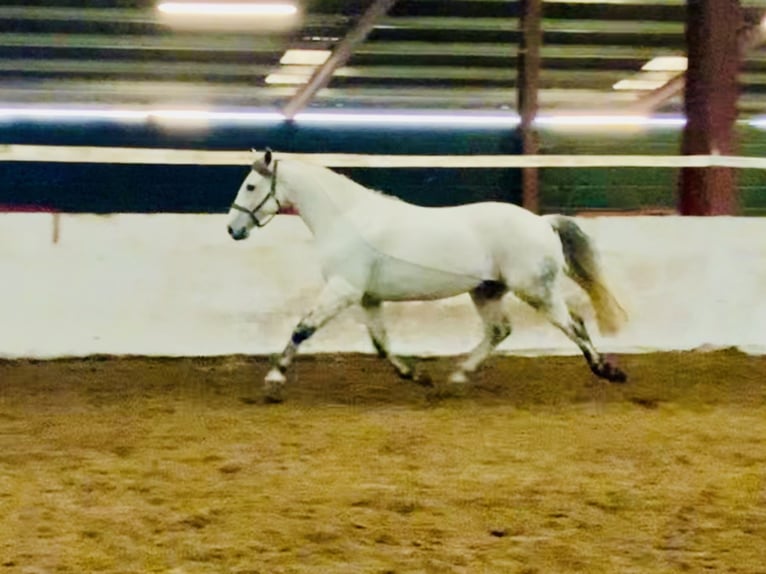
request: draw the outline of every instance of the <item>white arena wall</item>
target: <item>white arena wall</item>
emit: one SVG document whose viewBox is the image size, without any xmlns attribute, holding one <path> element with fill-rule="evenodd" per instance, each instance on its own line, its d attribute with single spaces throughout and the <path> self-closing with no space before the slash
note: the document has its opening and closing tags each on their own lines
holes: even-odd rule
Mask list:
<svg viewBox="0 0 766 574">
<path fill-rule="evenodd" d="M 172 356 L 274 353 L 282 348 L 299 317 L 310 306 L 322 283 L 310 236 L 299 217 L 280 216 L 245 242 L 232 242 L 225 230 L 227 215 L 61 215 L 59 242 L 52 243 L 52 214 L 0 213 L 0 357 L 46 358 L 98 354 L 128 354 Z M 766 351 L 766 220 L 750 218 L 604 217 L 577 220 L 596 241 L 611 283 L 630 314 L 631 321 L 618 337 L 600 338 L 589 313 L 585 313 L 597 344 L 608 352 L 639 352 L 735 346 L 752 354 Z M 464 353 L 480 339 L 480 324 L 466 295 L 439 302 L 388 304 L 386 311 L 393 348 L 397 353 L 427 355 Z M 576 347 L 521 303 L 509 297 L 515 332 L 499 349 L 504 352 L 526 354 L 576 354 Z M 305 353 L 374 350 L 351 309 L 305 344 Z M 584 295 L 572 285 L 569 296 L 582 303 Z"/>
</svg>

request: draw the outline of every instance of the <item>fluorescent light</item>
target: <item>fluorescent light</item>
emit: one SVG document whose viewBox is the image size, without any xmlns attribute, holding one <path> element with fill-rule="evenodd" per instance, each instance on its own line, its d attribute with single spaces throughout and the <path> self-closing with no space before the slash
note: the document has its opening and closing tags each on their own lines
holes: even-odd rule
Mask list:
<svg viewBox="0 0 766 574">
<path fill-rule="evenodd" d="M 40 108 L 6 105 L 0 105 L 0 119 L 24 119 L 50 121 L 65 120 L 80 121 L 84 120 L 143 121 L 152 120 L 172 122 L 262 122 L 279 123 L 287 119 L 277 110 L 259 109 L 206 110 L 202 109 L 139 109 L 50 107 Z M 389 112 L 359 111 L 309 111 L 295 115 L 295 122 L 313 124 L 375 125 L 380 124 L 419 127 L 474 127 L 503 128 L 514 127 L 519 124 L 519 116 L 513 112 L 497 113 L 478 111 L 456 111 L 452 113 L 420 110 L 398 110 Z M 630 126 L 683 126 L 686 122 L 682 116 L 598 115 L 575 114 L 563 115 L 539 115 L 535 120 L 536 125 L 545 127 Z M 766 129 L 766 116 L 755 118 L 748 123 L 752 126 Z"/>
<path fill-rule="evenodd" d="M 519 124 L 519 115 L 513 114 L 454 113 L 456 114 L 425 112 L 310 112 L 298 113 L 295 117 L 295 122 L 304 123 L 352 124 L 362 125 L 367 124 L 387 124 L 410 125 L 414 127 L 429 126 L 454 127 L 512 127 Z"/>
<path fill-rule="evenodd" d="M 601 126 L 605 127 L 616 126 L 676 127 L 682 126 L 687 122 L 683 116 L 660 116 L 656 117 L 625 115 L 582 115 L 562 115 L 538 116 L 535 121 L 535 125 L 555 127 L 562 127 L 569 126 L 576 127 Z"/>
<path fill-rule="evenodd" d="M 649 71 L 683 72 L 687 69 L 687 58 L 682 56 L 662 56 L 654 58 L 646 63 L 642 68 L 642 70 Z"/>
<path fill-rule="evenodd" d="M 0 117 L 8 119 L 28 119 L 35 120 L 39 119 L 46 120 L 115 120 L 144 121 L 149 116 L 147 112 L 137 110 L 87 109 L 59 108 L 37 108 L 15 107 L 0 108 Z"/>
<path fill-rule="evenodd" d="M 180 123 L 187 122 L 192 123 L 217 121 L 226 122 L 280 122 L 284 120 L 284 116 L 278 112 L 261 111 L 243 112 L 225 112 L 201 110 L 157 110 L 148 112 L 148 116 L 163 121 Z"/>
<path fill-rule="evenodd" d="M 615 90 L 622 91 L 649 91 L 657 89 L 668 83 L 666 79 L 650 79 L 634 78 L 632 79 L 624 79 L 617 82 L 611 87 Z"/>
<path fill-rule="evenodd" d="M 519 124 L 519 117 L 516 113 L 496 114 L 477 112 L 465 112 L 445 113 L 405 111 L 389 112 L 328 112 L 308 111 L 296 115 L 295 119 L 297 123 L 350 124 L 368 125 L 373 124 L 391 124 L 409 125 L 416 127 L 432 126 L 449 127 L 490 127 L 501 128 L 514 127 Z M 624 126 L 647 127 L 673 127 L 684 126 L 686 119 L 682 116 L 655 116 L 627 115 L 564 114 L 560 115 L 540 115 L 534 120 L 535 125 L 542 127 L 615 127 Z"/>
<path fill-rule="evenodd" d="M 329 57 L 331 56 L 332 52 L 328 50 L 293 49 L 288 49 L 284 54 L 280 60 L 280 63 L 284 65 L 301 65 L 316 66 L 324 64 Z"/>
<path fill-rule="evenodd" d="M 166 14 L 179 15 L 229 16 L 261 16 L 265 15 L 282 16 L 296 15 L 297 9 L 293 4 L 285 3 L 224 3 L 164 2 L 158 5 L 158 10 Z"/>
<path fill-rule="evenodd" d="M 276 111 L 255 110 L 251 111 L 218 111 L 196 110 L 169 110 L 165 109 L 153 110 L 108 109 L 102 108 L 48 108 L 0 107 L 0 119 L 7 119 L 57 121 L 65 120 L 78 121 L 133 121 L 140 122 L 152 119 L 170 122 L 271 122 L 280 122 L 285 120 L 284 116 Z"/>
</svg>

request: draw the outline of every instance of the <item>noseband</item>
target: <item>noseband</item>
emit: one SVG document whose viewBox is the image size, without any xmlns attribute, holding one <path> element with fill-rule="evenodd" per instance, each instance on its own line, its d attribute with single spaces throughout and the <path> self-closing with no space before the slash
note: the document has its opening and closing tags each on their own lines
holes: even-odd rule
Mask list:
<svg viewBox="0 0 766 574">
<path fill-rule="evenodd" d="M 231 209 L 248 214 L 256 227 L 262 227 L 269 223 L 274 216 L 281 210 L 281 205 L 276 196 L 276 180 L 277 176 L 278 160 L 274 160 L 274 168 L 271 175 L 271 181 L 270 190 L 259 204 L 251 210 L 237 204 L 236 202 L 231 205 Z M 268 200 L 273 198 L 277 205 L 277 212 L 268 216 L 268 218 L 262 221 L 259 221 L 256 214 L 265 204 Z"/>
</svg>

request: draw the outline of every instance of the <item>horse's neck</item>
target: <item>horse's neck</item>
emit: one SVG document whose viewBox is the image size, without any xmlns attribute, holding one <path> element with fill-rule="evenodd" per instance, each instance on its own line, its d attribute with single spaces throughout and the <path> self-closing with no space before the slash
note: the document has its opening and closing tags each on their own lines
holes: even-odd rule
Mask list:
<svg viewBox="0 0 766 574">
<path fill-rule="evenodd" d="M 315 235 L 319 235 L 334 228 L 339 222 L 340 217 L 355 204 L 366 196 L 366 191 L 347 179 L 321 167 L 286 161 L 280 168 L 281 174 L 285 187 L 286 199 L 296 208 L 306 224 Z"/>
</svg>

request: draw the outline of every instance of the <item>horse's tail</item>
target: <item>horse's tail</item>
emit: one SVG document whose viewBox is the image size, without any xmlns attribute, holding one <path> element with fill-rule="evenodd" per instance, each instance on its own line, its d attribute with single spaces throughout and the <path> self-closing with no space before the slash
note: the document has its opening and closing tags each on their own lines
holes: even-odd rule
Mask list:
<svg viewBox="0 0 766 574">
<path fill-rule="evenodd" d="M 597 252 L 590 238 L 577 224 L 573 219 L 559 215 L 545 216 L 560 237 L 567 265 L 567 275 L 577 283 L 588 294 L 594 308 L 599 329 L 604 334 L 616 334 L 627 320 L 627 314 L 606 285 L 602 274 Z"/>
</svg>

